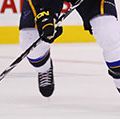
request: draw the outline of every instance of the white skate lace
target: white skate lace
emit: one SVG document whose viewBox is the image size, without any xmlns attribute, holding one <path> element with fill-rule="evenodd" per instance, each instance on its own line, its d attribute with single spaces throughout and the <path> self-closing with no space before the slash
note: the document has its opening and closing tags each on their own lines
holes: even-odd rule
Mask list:
<svg viewBox="0 0 120 119">
<path fill-rule="evenodd" d="M 39 73 L 38 77 L 40 82 L 40 87 L 44 87 L 50 85 L 51 85 L 52 81 L 52 69 L 50 68 L 47 72 L 43 73 Z"/>
</svg>

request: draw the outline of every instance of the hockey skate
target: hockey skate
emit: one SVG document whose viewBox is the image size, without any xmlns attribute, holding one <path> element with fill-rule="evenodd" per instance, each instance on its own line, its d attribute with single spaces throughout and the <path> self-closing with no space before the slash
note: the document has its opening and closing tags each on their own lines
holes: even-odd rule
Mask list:
<svg viewBox="0 0 120 119">
<path fill-rule="evenodd" d="M 51 96 L 54 90 L 54 82 L 53 69 L 53 65 L 51 60 L 51 66 L 47 71 L 43 73 L 39 72 L 38 74 L 38 78 L 39 90 L 44 97 L 48 97 Z"/>
</svg>

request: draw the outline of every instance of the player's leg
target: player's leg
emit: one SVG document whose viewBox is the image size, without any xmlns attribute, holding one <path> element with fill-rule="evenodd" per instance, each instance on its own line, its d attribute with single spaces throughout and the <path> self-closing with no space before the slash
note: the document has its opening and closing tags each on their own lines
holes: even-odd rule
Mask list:
<svg viewBox="0 0 120 119">
<path fill-rule="evenodd" d="M 104 58 L 109 69 L 108 68 L 108 73 L 113 77 L 115 84 L 118 90 L 120 91 L 120 25 L 117 20 L 114 16 L 104 16 L 96 18 L 95 18 L 91 20 L 91 24 L 93 29 L 93 33 L 97 40 L 97 41 L 102 48 L 103 48 L 103 52 Z"/>
<path fill-rule="evenodd" d="M 96 1 L 92 3 L 96 3 L 96 6 L 85 3 L 84 10 L 86 15 L 85 17 L 83 12 L 83 14 L 81 13 L 85 22 L 87 23 L 87 26 L 91 26 L 87 28 L 89 29 L 93 28 L 92 29 L 93 34 L 97 41 L 100 46 L 102 47 L 103 51 L 103 55 L 106 63 L 108 67 L 109 73 L 114 79 L 115 84 L 118 90 L 120 91 L 120 26 L 117 20 L 117 16 L 116 9 L 115 5 L 114 0 L 105 0 L 107 1 L 101 0 L 94 0 L 92 1 Z M 88 11 L 86 10 L 88 10 L 91 11 L 87 14 Z M 89 4 L 91 2 L 88 0 Z M 91 8 L 92 9 L 87 9 L 87 8 Z M 89 20 L 90 22 L 90 23 L 88 22 Z M 87 3 L 87 0 L 86 1 Z"/>
<path fill-rule="evenodd" d="M 39 89 L 43 96 L 47 97 L 51 96 L 54 90 L 54 84 L 53 69 L 52 60 L 50 54 L 50 44 L 43 41 L 41 41 L 41 43 L 32 51 L 31 51 L 27 57 L 28 60 L 32 66 L 38 73 L 38 79 Z M 23 50 L 25 50 L 34 42 L 39 38 L 39 34 L 37 29 L 35 28 L 34 17 L 34 16 L 29 5 L 27 0 L 24 0 L 23 6 L 22 13 L 20 20 L 20 45 Z"/>
<path fill-rule="evenodd" d="M 113 78 L 116 86 L 119 92 L 120 90 L 120 45 L 120 25 L 118 21 L 117 20 L 116 10 L 114 0 L 108 0 L 103 3 L 104 4 L 104 8 L 101 7 L 101 15 L 94 18 L 90 21 L 93 31 L 94 36 L 96 37 L 97 41 L 102 48 L 103 48 L 103 52 L 104 58 L 108 67 L 108 71 L 109 73 Z M 102 4 L 101 5 L 102 7 Z"/>
</svg>

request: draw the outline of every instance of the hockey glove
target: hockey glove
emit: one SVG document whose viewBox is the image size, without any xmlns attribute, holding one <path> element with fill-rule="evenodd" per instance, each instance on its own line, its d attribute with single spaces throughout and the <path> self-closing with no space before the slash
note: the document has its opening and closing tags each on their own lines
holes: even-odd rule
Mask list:
<svg viewBox="0 0 120 119">
<path fill-rule="evenodd" d="M 41 11 L 35 18 L 35 20 L 37 24 L 38 31 L 40 36 L 42 36 L 42 37 L 45 42 L 52 43 L 56 38 L 62 34 L 62 27 L 56 27 L 55 25 L 55 21 L 57 18 L 55 17 L 57 16 L 51 13 L 49 12 L 51 11 Z"/>
<path fill-rule="evenodd" d="M 59 26 L 54 29 L 54 31 L 52 30 L 52 28 L 49 27 L 47 27 L 43 30 L 43 39 L 45 42 L 51 43 L 54 42 L 54 41 L 56 38 L 59 37 L 62 33 L 63 32 L 63 28 L 61 26 L 60 27 Z M 51 32 L 52 31 L 52 32 Z M 54 32 L 54 33 L 53 32 Z M 53 33 L 53 34 L 52 34 Z"/>
</svg>

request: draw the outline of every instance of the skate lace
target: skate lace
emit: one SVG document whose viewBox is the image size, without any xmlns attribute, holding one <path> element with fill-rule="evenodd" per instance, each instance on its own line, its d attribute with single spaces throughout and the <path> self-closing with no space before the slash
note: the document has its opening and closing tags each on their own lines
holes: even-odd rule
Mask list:
<svg viewBox="0 0 120 119">
<path fill-rule="evenodd" d="M 40 87 L 44 87 L 50 85 L 51 85 L 52 81 L 52 68 L 50 68 L 47 72 L 43 73 L 39 73 L 38 78 L 39 78 L 40 86 Z"/>
</svg>

